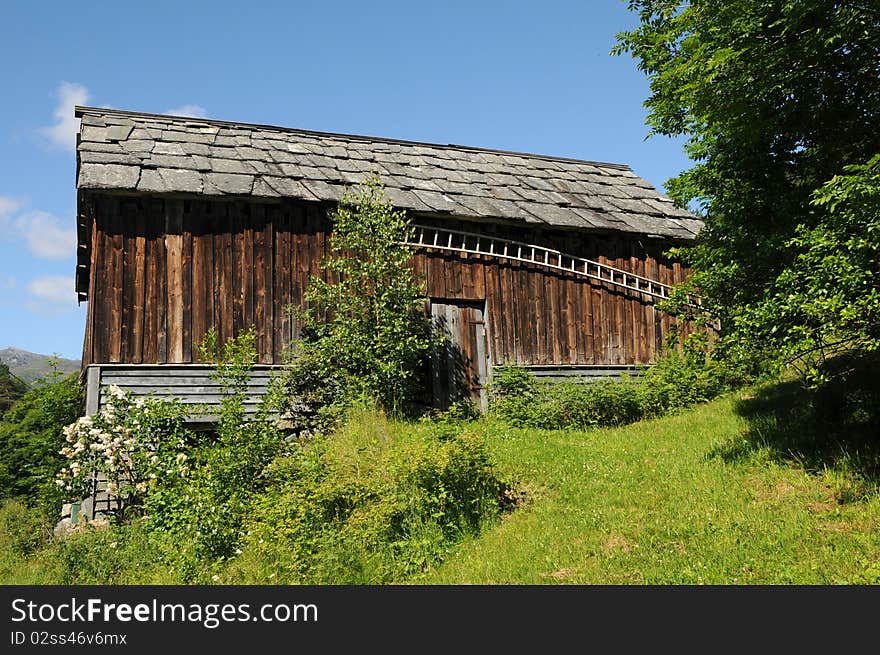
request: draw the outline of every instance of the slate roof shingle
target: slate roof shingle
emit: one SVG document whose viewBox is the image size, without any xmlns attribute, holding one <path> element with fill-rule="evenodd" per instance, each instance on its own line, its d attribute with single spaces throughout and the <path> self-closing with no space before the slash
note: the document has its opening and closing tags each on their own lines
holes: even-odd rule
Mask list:
<svg viewBox="0 0 880 655">
<path fill-rule="evenodd" d="M 77 106 L 76 114 L 82 120 L 78 144 L 78 188 L 170 193 L 298 198 L 307 200 L 338 201 L 346 187 L 357 184 L 373 171 L 378 173 L 388 196 L 400 209 L 466 218 L 503 219 L 557 227 L 619 231 L 691 240 L 703 224 L 690 213 L 679 208 L 624 165 L 593 162 L 459 146 L 409 142 L 364 136 L 331 134 L 276 127 Z"/>
</svg>

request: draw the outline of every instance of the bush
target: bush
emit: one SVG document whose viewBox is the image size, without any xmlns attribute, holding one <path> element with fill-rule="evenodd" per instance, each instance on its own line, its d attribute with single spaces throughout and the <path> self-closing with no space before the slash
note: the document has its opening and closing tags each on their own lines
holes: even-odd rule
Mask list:
<svg viewBox="0 0 880 655">
<path fill-rule="evenodd" d="M 484 524 L 498 516 L 505 485 L 499 480 L 481 440 L 465 431 L 451 437 L 428 429 L 391 425 L 376 411 L 359 410 L 347 424 L 329 436 L 319 437 L 299 446 L 291 456 L 277 459 L 266 471 L 272 481 L 266 491 L 254 504 L 243 553 L 226 574 L 234 581 L 321 584 L 373 584 L 391 582 L 422 571 L 441 559 L 448 548 L 465 536 L 476 534 Z"/>
<path fill-rule="evenodd" d="M 513 425 L 543 429 L 588 429 L 594 427 L 625 424 L 638 420 L 650 414 L 652 403 L 646 401 L 648 396 L 645 387 L 634 380 L 600 380 L 593 382 L 566 382 L 562 383 L 538 382 L 527 370 L 519 369 L 515 374 L 508 369 L 503 376 L 497 376 L 493 382 L 493 400 L 491 411 Z M 523 389 L 522 379 L 529 379 L 526 393 L 517 390 Z M 512 390 L 506 383 L 515 377 L 516 383 Z"/>
<path fill-rule="evenodd" d="M 30 507 L 20 501 L 12 500 L 7 500 L 0 505 L 0 549 L 11 552 L 19 556 L 28 556 L 50 540 L 51 532 L 48 519 L 38 508 Z"/>
<path fill-rule="evenodd" d="M 81 418 L 63 429 L 66 443 L 60 452 L 68 459 L 67 465 L 58 473 L 57 484 L 72 498 L 81 498 L 88 493 L 91 477 L 95 471 L 103 473 L 108 481 L 107 491 L 119 500 L 119 511 L 141 507 L 150 490 L 173 485 L 173 479 L 185 476 L 189 468 L 187 451 L 196 437 L 185 427 L 186 410 L 179 402 L 149 397 L 137 397 L 112 385 L 107 390 L 107 403 L 96 415 Z"/>
<path fill-rule="evenodd" d="M 557 383 L 536 380 L 527 369 L 512 367 L 499 368 L 493 375 L 490 411 L 512 425 L 545 429 L 581 429 L 628 424 L 642 419 L 665 415 L 713 398 L 730 389 L 739 386 L 749 379 L 740 369 L 712 356 L 708 348 L 705 333 L 696 333 L 683 341 L 680 348 L 669 348 L 655 365 L 643 372 L 640 377 Z"/>
</svg>

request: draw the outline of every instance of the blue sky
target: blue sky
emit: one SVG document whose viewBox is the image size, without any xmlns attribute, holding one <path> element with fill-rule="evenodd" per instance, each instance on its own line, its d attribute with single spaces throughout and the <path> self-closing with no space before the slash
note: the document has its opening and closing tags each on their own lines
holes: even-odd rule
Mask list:
<svg viewBox="0 0 880 655">
<path fill-rule="evenodd" d="M 73 104 L 86 104 L 157 113 L 184 113 L 226 120 L 530 152 L 627 164 L 658 188 L 689 164 L 678 141 L 646 137 L 644 101 L 648 94 L 647 82 L 630 57 L 610 57 L 615 34 L 637 24 L 622 0 L 418 2 L 230 2 L 108 3 L 14 2 L 4 4 L 4 37 L 0 44 L 0 74 L 6 98 L 0 112 L 0 345 L 79 359 L 84 331 L 85 305 L 77 306 L 73 285 L 75 258 L 75 176 Z"/>
</svg>

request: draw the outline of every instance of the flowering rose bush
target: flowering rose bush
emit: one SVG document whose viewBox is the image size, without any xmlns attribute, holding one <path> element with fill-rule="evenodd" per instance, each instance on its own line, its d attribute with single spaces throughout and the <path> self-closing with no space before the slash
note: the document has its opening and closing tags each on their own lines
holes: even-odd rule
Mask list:
<svg viewBox="0 0 880 655">
<path fill-rule="evenodd" d="M 166 482 L 186 476 L 188 472 L 188 451 L 193 435 L 184 426 L 185 410 L 178 402 L 150 397 L 139 397 L 111 385 L 107 390 L 107 404 L 97 415 L 81 418 L 64 428 L 65 445 L 60 452 L 69 460 L 55 481 L 71 497 L 81 497 L 90 491 L 89 487 L 95 473 L 103 473 L 107 480 L 107 492 L 119 500 L 120 509 L 140 505 L 150 490 L 162 481 Z"/>
</svg>

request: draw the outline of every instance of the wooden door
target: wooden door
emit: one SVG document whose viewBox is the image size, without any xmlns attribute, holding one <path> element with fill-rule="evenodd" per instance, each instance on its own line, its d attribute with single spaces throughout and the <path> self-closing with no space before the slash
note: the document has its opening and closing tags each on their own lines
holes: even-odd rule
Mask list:
<svg viewBox="0 0 880 655">
<path fill-rule="evenodd" d="M 455 300 L 431 300 L 431 314 L 435 324 L 446 336 L 445 344 L 436 350 L 432 359 L 433 395 L 435 408 L 446 409 L 454 402 L 469 399 L 478 410 L 485 411 L 487 405 L 486 386 L 489 367 L 486 327 L 484 319 L 484 303 Z"/>
</svg>

